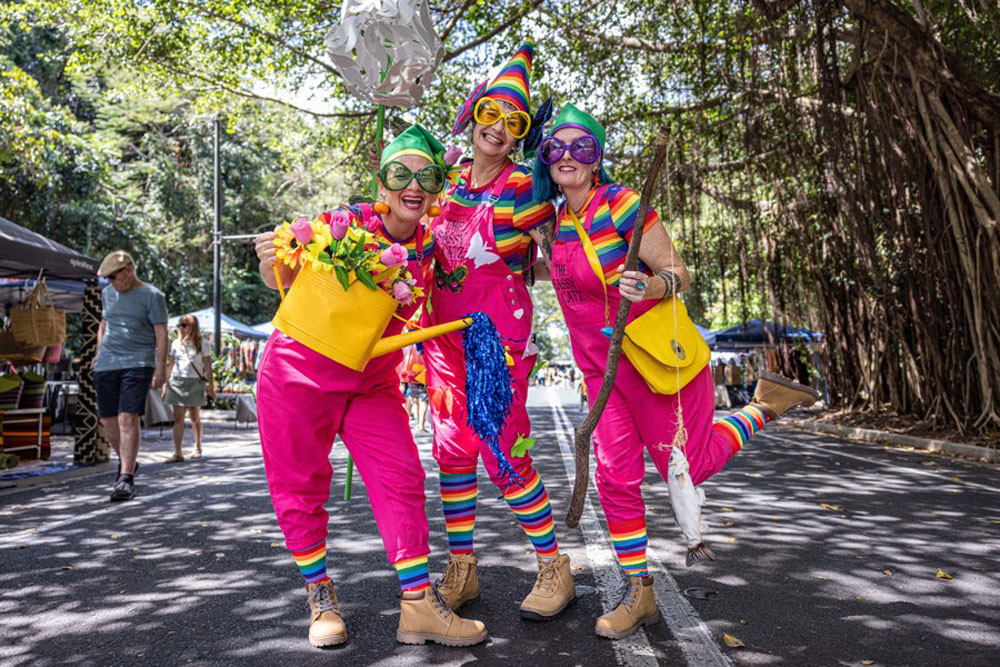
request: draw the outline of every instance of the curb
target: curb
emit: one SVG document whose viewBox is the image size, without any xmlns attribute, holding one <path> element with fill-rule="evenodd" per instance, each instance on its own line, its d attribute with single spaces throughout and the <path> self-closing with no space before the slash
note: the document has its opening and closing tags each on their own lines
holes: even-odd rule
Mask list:
<svg viewBox="0 0 1000 667">
<path fill-rule="evenodd" d="M 924 438 L 889 432 L 826 423 L 822 422 L 784 417 L 780 423 L 804 430 L 832 434 L 851 439 L 882 444 L 888 443 L 909 446 L 934 452 L 942 452 L 993 463 L 1000 463 L 1000 449 L 951 442 L 943 440 Z"/>
</svg>

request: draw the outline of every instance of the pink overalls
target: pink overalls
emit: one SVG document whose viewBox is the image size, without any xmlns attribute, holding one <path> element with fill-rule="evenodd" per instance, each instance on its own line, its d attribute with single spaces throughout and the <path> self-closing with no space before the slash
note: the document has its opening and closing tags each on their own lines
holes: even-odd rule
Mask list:
<svg viewBox="0 0 1000 667">
<path fill-rule="evenodd" d="M 715 390 L 708 366 L 676 395 L 654 394 L 623 353 L 620 359 L 616 381 L 605 410 L 594 432 L 594 445 L 597 468 L 595 475 L 600 500 L 609 522 L 619 523 L 645 516 L 645 508 L 640 489 L 645 470 L 643 448 L 647 449 L 662 478 L 667 476 L 670 448 L 677 426 L 676 414 L 678 398 L 682 403 L 683 420 L 688 432 L 686 451 L 693 482 L 699 484 L 721 469 L 735 452 L 728 441 L 712 429 Z M 579 239 L 571 242 L 555 241 L 552 250 L 552 280 L 570 335 L 574 357 L 584 376 L 588 399 L 592 405 L 600 390 L 611 341 L 599 331 L 605 324 L 605 293 L 587 258 Z M 607 299 L 612 322 L 621 299 L 617 285 L 607 285 Z M 632 305 L 629 315 L 630 322 L 654 306 L 656 302 L 651 300 Z M 590 219 L 582 222 L 589 233 Z M 559 220 L 567 213 L 560 211 Z"/>
<path fill-rule="evenodd" d="M 437 247 L 436 257 L 442 269 L 452 274 L 462 266 L 469 271 L 461 283 L 449 286 L 438 284 L 431 292 L 425 320 L 432 324 L 443 323 L 464 317 L 472 311 L 483 311 L 491 317 L 514 362 L 511 368 L 513 397 L 511 412 L 500 438 L 500 447 L 518 474 L 531 469 L 531 457 L 527 453 L 523 458 L 512 457 L 510 452 L 519 435 L 530 436 L 530 424 L 525 405 L 529 376 L 537 355 L 525 356 L 531 333 L 533 307 L 523 275 L 512 272 L 497 251 L 493 229 L 493 203 L 498 201 L 515 165 L 511 164 L 495 181 L 489 202 L 473 207 L 466 207 L 447 200 L 433 226 Z M 465 364 L 460 332 L 424 342 L 424 359 L 427 369 L 427 384 L 431 399 L 434 434 L 433 454 L 439 465 L 451 468 L 475 466 L 480 453 L 492 482 L 499 483 L 497 463 L 488 446 L 478 438 L 466 424 Z"/>
<path fill-rule="evenodd" d="M 270 337 L 261 362 L 258 384 L 259 430 L 268 484 L 277 518 L 290 550 L 302 550 L 327 538 L 328 516 L 324 506 L 329 497 L 332 474 L 329 456 L 335 437 L 340 435 L 363 479 L 389 562 L 393 562 L 429 554 L 424 487 L 425 476 L 410 429 L 396 370 L 403 356 L 402 350 L 372 359 L 362 373 L 354 371 L 314 351 L 276 330 Z M 417 230 L 417 260 L 410 260 L 407 267 L 419 286 L 426 286 L 421 240 L 422 230 Z M 410 317 L 419 306 L 419 300 L 397 311 L 403 319 Z M 384 335 L 399 334 L 404 323 L 393 318 Z M 368 222 L 371 210 L 362 206 L 362 220 Z"/>
</svg>

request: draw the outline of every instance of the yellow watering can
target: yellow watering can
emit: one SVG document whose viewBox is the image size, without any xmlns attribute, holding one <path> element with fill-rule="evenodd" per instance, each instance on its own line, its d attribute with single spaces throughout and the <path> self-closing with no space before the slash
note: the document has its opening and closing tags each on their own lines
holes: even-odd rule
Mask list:
<svg viewBox="0 0 1000 667">
<path fill-rule="evenodd" d="M 473 320 L 466 318 L 388 337 L 382 337 L 399 304 L 396 300 L 382 289 L 373 290 L 359 282 L 352 272 L 349 287 L 346 292 L 331 272 L 301 269 L 287 294 L 282 285 L 276 264 L 275 270 L 282 302 L 272 321 L 273 326 L 295 340 L 339 363 L 356 371 L 363 371 L 369 360 L 434 337 L 469 327 Z M 392 278 L 387 272 L 373 277 L 378 282 Z"/>
</svg>

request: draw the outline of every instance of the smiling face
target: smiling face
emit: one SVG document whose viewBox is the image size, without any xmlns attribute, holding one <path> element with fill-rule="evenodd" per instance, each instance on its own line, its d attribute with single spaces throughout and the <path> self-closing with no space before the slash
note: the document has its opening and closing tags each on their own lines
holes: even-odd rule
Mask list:
<svg viewBox="0 0 1000 667">
<path fill-rule="evenodd" d="M 472 137 L 475 157 L 480 155 L 489 158 L 509 155 L 517 139 L 510 134 L 507 130 L 504 119 L 500 119 L 492 125 L 485 125 L 474 122 Z M 517 107 L 506 101 L 500 99 L 499 103 L 505 114 L 516 111 Z"/>
<path fill-rule="evenodd" d="M 572 158 L 571 151 L 567 149 L 561 158 L 549 166 L 550 176 L 554 182 L 565 192 L 588 188 L 599 171 L 602 157 L 592 164 L 583 164 Z M 576 139 L 587 134 L 583 129 L 572 127 L 566 127 L 559 130 L 553 135 L 568 146 Z"/>
<path fill-rule="evenodd" d="M 392 191 L 384 187 L 380 178 L 379 187 L 382 199 L 389 206 L 390 211 L 386 216 L 390 221 L 409 226 L 415 226 L 425 214 L 439 194 L 429 193 L 422 189 L 414 177 L 402 190 Z M 432 163 L 424 157 L 413 155 L 407 155 L 393 159 L 409 168 L 414 174 L 422 168 Z"/>
</svg>

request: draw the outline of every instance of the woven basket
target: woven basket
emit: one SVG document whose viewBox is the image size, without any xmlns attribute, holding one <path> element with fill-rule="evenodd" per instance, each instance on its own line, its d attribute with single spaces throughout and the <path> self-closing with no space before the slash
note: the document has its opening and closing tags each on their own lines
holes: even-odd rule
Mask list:
<svg viewBox="0 0 1000 667">
<path fill-rule="evenodd" d="M 44 279 L 41 279 L 36 285 L 22 306 L 10 308 L 10 329 L 16 341 L 24 346 L 43 346 L 58 345 L 64 342 L 66 337 L 66 323 L 65 312 L 54 307 Z"/>
<path fill-rule="evenodd" d="M 22 363 L 37 363 L 42 361 L 46 348 L 43 346 L 24 346 L 15 341 L 13 334 L 8 330 L 0 330 L 0 361 L 8 360 L 15 364 Z"/>
</svg>

